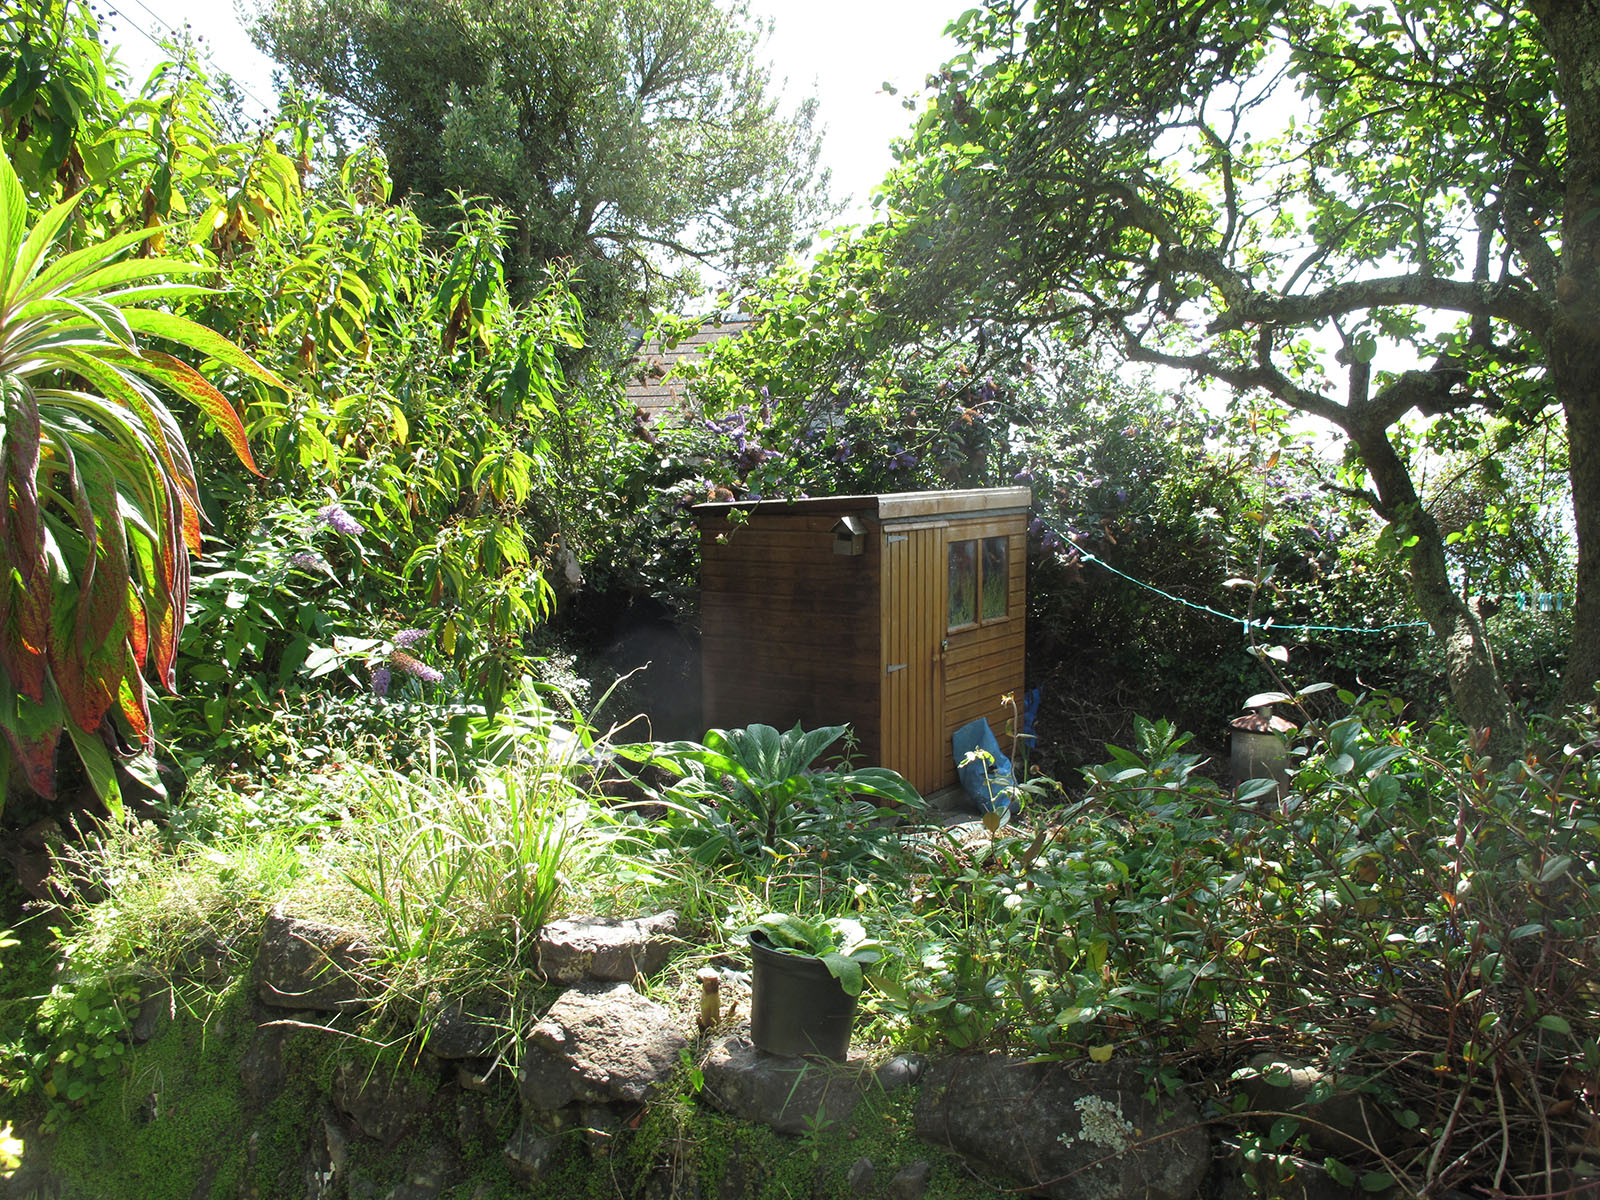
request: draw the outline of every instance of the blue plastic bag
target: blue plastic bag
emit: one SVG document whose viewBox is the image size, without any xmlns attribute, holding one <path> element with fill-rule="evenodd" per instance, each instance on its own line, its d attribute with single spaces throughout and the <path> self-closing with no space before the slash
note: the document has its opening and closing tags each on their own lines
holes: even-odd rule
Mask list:
<svg viewBox="0 0 1600 1200">
<path fill-rule="evenodd" d="M 1013 766 L 1009 758 L 1002 755 L 994 734 L 986 718 L 978 718 L 957 730 L 952 737 L 953 752 L 961 785 L 980 811 L 984 813 L 1017 807 L 1011 790 L 1014 786 Z"/>
</svg>

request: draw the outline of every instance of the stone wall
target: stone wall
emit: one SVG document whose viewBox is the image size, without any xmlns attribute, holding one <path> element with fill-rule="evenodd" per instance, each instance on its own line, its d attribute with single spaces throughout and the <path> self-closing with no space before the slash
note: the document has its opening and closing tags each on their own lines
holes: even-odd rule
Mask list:
<svg viewBox="0 0 1600 1200">
<path fill-rule="evenodd" d="M 716 968 L 717 1020 L 703 1029 L 700 984 L 647 996 L 648 980 L 682 949 L 674 913 L 624 921 L 575 920 L 552 923 L 540 942 L 540 971 L 557 989 L 527 1020 L 514 1015 L 505 995 L 423 1003 L 412 1034 L 380 1062 L 357 1037 L 363 1017 L 387 990 L 378 949 L 354 933 L 278 910 L 268 915 L 254 959 L 248 1043 L 237 1064 L 241 1100 L 239 1196 L 291 1200 L 407 1200 L 503 1194 L 474 1182 L 486 1151 L 520 1195 L 603 1195 L 750 1200 L 775 1192 L 773 1152 L 698 1153 L 690 1135 L 641 1148 L 655 1114 L 672 1106 L 686 1129 L 699 1110 L 771 1130 L 786 1139 L 776 1156 L 812 1154 L 811 1195 L 913 1199 L 1023 1191 L 1060 1200 L 1206 1200 L 1245 1195 L 1241 1169 L 1188 1098 L 1155 1094 L 1134 1064 L 1036 1063 L 994 1054 L 967 1054 L 936 1061 L 912 1053 L 877 1062 L 859 1054 L 842 1063 L 776 1057 L 754 1049 L 749 1040 L 746 976 L 729 964 Z M 8 1185 L 0 1180 L 0 1195 L 120 1200 L 49 1166 L 47 1137 Z M 333 1064 L 314 1081 L 298 1080 L 306 1104 L 290 1142 L 293 1160 L 266 1166 L 267 1116 L 307 1061 Z M 169 990 L 151 995 L 133 1029 L 137 1041 L 182 1018 Z M 901 1114 L 906 1130 L 892 1140 L 874 1135 L 887 1114 Z M 829 1168 L 816 1151 L 826 1137 L 845 1158 Z M 1292 1199 L 1308 1194 L 1304 1176 L 1275 1192 Z M 373 1174 L 360 1166 L 386 1156 L 390 1170 Z M 206 1180 L 195 1180 L 193 1195 L 217 1194 Z M 293 1038 L 303 1047 L 297 1063 L 285 1056 Z"/>
</svg>

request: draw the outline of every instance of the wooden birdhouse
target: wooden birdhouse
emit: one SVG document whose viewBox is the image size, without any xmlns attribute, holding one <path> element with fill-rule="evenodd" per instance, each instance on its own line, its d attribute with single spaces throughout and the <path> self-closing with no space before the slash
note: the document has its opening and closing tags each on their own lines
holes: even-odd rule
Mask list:
<svg viewBox="0 0 1600 1200">
<path fill-rule="evenodd" d="M 925 795 L 957 782 L 950 735 L 976 717 L 986 717 L 1007 750 L 1012 713 L 1001 697 L 1021 694 L 1024 682 L 1025 575 L 1029 488 L 1000 488 L 699 505 L 704 724 L 725 729 L 761 722 L 783 728 L 848 723 L 854 731 L 858 763 L 894 767 Z"/>
</svg>

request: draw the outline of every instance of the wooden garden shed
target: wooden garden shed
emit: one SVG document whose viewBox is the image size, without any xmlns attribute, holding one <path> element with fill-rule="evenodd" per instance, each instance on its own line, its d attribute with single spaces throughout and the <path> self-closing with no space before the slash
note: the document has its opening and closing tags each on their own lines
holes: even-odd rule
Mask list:
<svg viewBox="0 0 1600 1200">
<path fill-rule="evenodd" d="M 1021 694 L 1024 682 L 1026 536 L 1031 491 L 1017 487 L 699 505 L 704 720 L 707 726 L 727 728 L 762 722 L 784 728 L 848 722 L 854 730 L 858 763 L 894 767 L 925 795 L 957 782 L 950 735 L 975 717 L 986 717 L 1006 749 L 1011 712 L 1001 697 Z"/>
</svg>

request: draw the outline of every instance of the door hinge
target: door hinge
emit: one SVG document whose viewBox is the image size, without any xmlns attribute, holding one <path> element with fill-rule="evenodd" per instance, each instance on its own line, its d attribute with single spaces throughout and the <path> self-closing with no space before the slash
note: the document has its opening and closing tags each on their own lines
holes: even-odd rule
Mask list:
<svg viewBox="0 0 1600 1200">
<path fill-rule="evenodd" d="M 906 663 L 890 665 L 886 668 L 886 674 L 887 674 L 906 669 L 907 665 Z"/>
<path fill-rule="evenodd" d="M 909 535 L 887 535 L 885 545 L 891 545 L 898 542 L 904 542 L 909 540 Z"/>
</svg>

